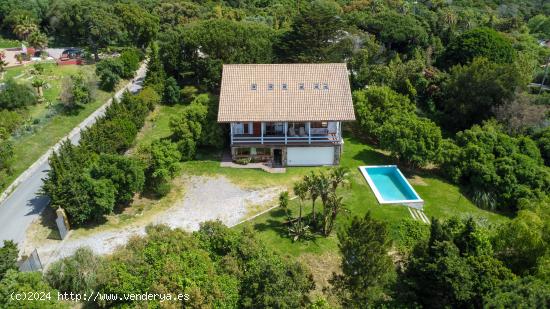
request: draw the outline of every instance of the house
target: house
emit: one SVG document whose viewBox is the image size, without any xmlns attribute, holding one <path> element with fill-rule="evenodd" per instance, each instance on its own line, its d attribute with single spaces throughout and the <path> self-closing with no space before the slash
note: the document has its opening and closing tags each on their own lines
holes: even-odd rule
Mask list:
<svg viewBox="0 0 550 309">
<path fill-rule="evenodd" d="M 273 166 L 304 166 L 337 165 L 343 148 L 342 122 L 355 120 L 354 111 L 347 69 L 345 63 L 332 63 L 328 64 L 239 64 L 223 66 L 218 119 L 219 123 L 229 123 L 231 153 L 233 160 L 249 158 L 257 162 L 266 162 Z"/>
</svg>

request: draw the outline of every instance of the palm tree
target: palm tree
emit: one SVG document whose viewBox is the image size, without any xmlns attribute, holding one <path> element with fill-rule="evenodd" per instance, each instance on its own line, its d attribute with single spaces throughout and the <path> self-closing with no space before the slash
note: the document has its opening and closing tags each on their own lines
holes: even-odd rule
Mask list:
<svg viewBox="0 0 550 309">
<path fill-rule="evenodd" d="M 326 206 L 329 211 L 327 215 L 324 219 L 324 227 L 323 232 L 325 236 L 329 236 L 334 226 L 334 223 L 336 219 L 338 214 L 342 211 L 348 211 L 344 206 L 343 197 L 337 196 L 334 192 L 329 195 Z"/>
<path fill-rule="evenodd" d="M 0 60 L 0 79 L 3 79 L 3 76 L 6 69 L 6 67 L 8 64 L 8 63 L 1 59 Z"/>
<path fill-rule="evenodd" d="M 317 176 L 316 184 L 319 195 L 321 199 L 323 205 L 323 209 L 322 213 L 323 217 L 322 220 L 325 220 L 329 213 L 328 202 L 329 196 L 332 191 L 331 183 L 330 178 L 326 173 L 322 172 L 320 172 Z"/>
<path fill-rule="evenodd" d="M 38 50 L 41 50 L 47 47 L 48 43 L 48 37 L 44 34 L 39 31 L 33 31 L 28 37 L 27 41 L 29 44 L 31 46 Z"/>
<path fill-rule="evenodd" d="M 349 169 L 345 167 L 338 167 L 331 170 L 330 178 L 333 192 L 336 192 L 336 190 L 339 186 L 349 182 L 348 180 L 349 178 Z"/>
<path fill-rule="evenodd" d="M 316 223 L 316 218 L 315 203 L 320 194 L 318 179 L 317 175 L 315 173 L 311 172 L 311 174 L 304 177 L 304 183 L 306 184 L 309 194 L 309 196 L 312 202 L 312 221 L 315 225 Z"/>
<path fill-rule="evenodd" d="M 46 84 L 46 81 L 42 79 L 38 78 L 36 78 L 32 81 L 32 85 L 35 89 L 36 88 L 39 98 L 43 98 L 43 88 Z"/>
<path fill-rule="evenodd" d="M 446 27 L 446 28 L 450 29 L 454 27 L 457 23 L 458 19 L 455 13 L 450 9 L 446 9 L 441 12 L 441 18 Z"/>
<path fill-rule="evenodd" d="M 34 32 L 38 31 L 38 26 L 34 23 L 28 18 L 25 18 L 22 22 L 16 25 L 13 30 L 14 34 L 20 39 L 26 41 L 29 35 Z"/>
<path fill-rule="evenodd" d="M 308 191 L 307 190 L 307 184 L 304 182 L 298 182 L 296 183 L 295 183 L 293 188 L 294 194 L 298 197 L 300 201 L 299 206 L 298 229 L 301 230 L 302 228 L 302 221 L 301 223 L 302 215 L 303 203 L 307 196 Z"/>
<path fill-rule="evenodd" d="M 283 191 L 285 192 L 281 192 L 279 196 L 279 207 L 283 208 L 287 217 L 287 218 L 290 222 L 290 215 L 288 207 L 289 199 L 289 195 L 288 191 Z"/>
</svg>

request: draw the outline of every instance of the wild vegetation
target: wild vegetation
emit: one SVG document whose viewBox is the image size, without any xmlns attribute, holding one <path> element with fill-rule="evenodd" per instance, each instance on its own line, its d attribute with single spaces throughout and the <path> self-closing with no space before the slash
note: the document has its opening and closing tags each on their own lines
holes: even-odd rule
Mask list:
<svg viewBox="0 0 550 309">
<path fill-rule="evenodd" d="M 51 160 L 53 168 L 44 186 L 54 206 L 65 207 L 74 225 L 96 223 L 118 207 L 129 205 L 135 192 L 160 197 L 170 192 L 171 179 L 181 172 L 219 171 L 206 162 L 195 162 L 197 155 L 224 146 L 224 128 L 215 123 L 222 65 L 228 63 L 347 62 L 358 121 L 347 129 L 346 151 L 382 151 L 410 174 L 428 175 L 428 186 L 419 188 L 434 216 L 430 229 L 403 220 L 398 208 L 375 209 L 365 216 L 367 190 L 332 184 L 342 170 L 306 172 L 299 169 L 271 179 L 288 181 L 296 200 L 286 193 L 280 196 L 282 219 L 273 212 L 253 221 L 256 231 L 237 232 L 209 222 L 194 234 L 158 227 L 150 228 L 147 236 L 132 242 L 110 257 L 98 257 L 83 251 L 55 265 L 45 280 L 8 271 L 0 286 L 0 296 L 8 284 L 48 284 L 60 290 L 120 292 L 168 291 L 190 293 L 193 306 L 262 307 L 458 307 L 543 307 L 549 303 L 549 200 L 550 190 L 548 117 L 550 96 L 541 85 L 529 89 L 530 82 L 549 85 L 544 72 L 550 53 L 538 40 L 550 39 L 550 4 L 543 1 L 349 1 L 345 0 L 204 2 L 140 0 L 122 1 L 60 0 L 56 1 L 4 0 L 0 5 L 3 37 L 27 41 L 38 47 L 51 43 L 83 46 L 96 60 L 105 49 L 126 48 L 119 59 L 100 62 L 97 71 L 102 89 L 110 89 L 136 67 L 136 56 L 148 49 L 148 70 L 143 91 L 136 95 L 127 95 L 110 108 L 105 118 L 84 133 L 82 146 L 65 145 Z M 290 257 L 284 258 L 270 250 L 296 257 L 308 249 L 322 254 L 340 249 L 341 265 L 317 300 L 309 297 L 314 287 L 307 270 Z M 11 133 L 17 122 L 17 110 L 36 103 L 43 85 L 37 81 L 31 88 L 8 84 L 0 97 L 2 126 Z M 183 107 L 170 119 L 168 136 L 156 137 L 127 154 L 148 113 L 158 104 Z M 87 100 L 88 92 L 76 76 L 65 93 L 80 106 Z M 12 161 L 13 146 L 0 131 L 0 168 L 6 169 Z M 345 164 L 353 167 L 377 157 L 356 152 Z M 81 282 L 78 272 L 65 272 L 72 265 L 81 265 L 91 270 Z M 263 181 L 252 171 L 239 171 L 240 177 Z M 102 306 L 135 306 L 139 303 L 98 303 Z M 165 269 L 177 269 L 176 277 L 162 276 Z M 480 220 L 479 212 L 497 220 Z M 347 207 L 353 217 L 343 216 Z M 481 208 L 475 209 L 466 198 Z"/>
</svg>

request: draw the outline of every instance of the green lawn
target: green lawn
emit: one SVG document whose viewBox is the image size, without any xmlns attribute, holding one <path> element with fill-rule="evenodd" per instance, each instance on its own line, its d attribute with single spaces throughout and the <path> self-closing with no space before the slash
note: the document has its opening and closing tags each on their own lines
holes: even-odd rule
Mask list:
<svg viewBox="0 0 550 309">
<path fill-rule="evenodd" d="M 351 174 L 350 188 L 339 189 L 339 193 L 344 196 L 344 201 L 349 213 L 340 215 L 337 220 L 335 230 L 343 226 L 354 216 L 364 216 L 367 211 L 371 211 L 373 217 L 386 222 L 389 227 L 391 237 L 398 242 L 404 230 L 400 228 L 405 220 L 413 220 L 406 206 L 394 205 L 379 205 L 373 193 L 358 169 L 362 165 L 395 164 L 391 158 L 370 146 L 346 136 L 341 165 L 350 168 Z M 320 294 L 323 287 L 328 286 L 328 280 L 333 272 L 339 270 L 338 240 L 334 231 L 328 239 L 317 235 L 311 240 L 294 242 L 288 237 L 287 226 L 283 224 L 286 220 L 286 215 L 282 209 L 277 208 L 235 228 L 251 227 L 258 232 L 258 237 L 265 243 L 279 253 L 296 257 L 307 265 L 313 274 L 318 287 L 314 294 Z M 506 222 L 508 217 L 477 208 L 460 192 L 459 188 L 428 172 L 424 172 L 420 175 L 406 174 L 414 188 L 425 201 L 424 210 L 427 216 L 445 219 L 453 216 L 464 217 L 471 216 L 490 223 Z M 199 154 L 206 159 L 199 161 L 187 162 L 183 164 L 183 172 L 188 174 L 217 176 L 221 175 L 244 187 L 286 186 L 290 190 L 294 182 L 310 171 L 328 169 L 323 167 L 315 168 L 287 168 L 286 174 L 271 174 L 258 170 L 222 168 L 219 163 L 220 153 L 213 151 L 208 152 Z M 295 217 L 298 212 L 298 200 L 294 199 L 289 207 Z M 306 201 L 304 205 L 305 214 L 311 213 L 311 201 Z M 317 212 L 322 207 L 321 202 L 317 201 Z"/>
<path fill-rule="evenodd" d="M 342 215 L 337 225 L 342 227 L 353 215 L 362 216 L 370 210 L 375 218 L 388 222 L 393 232 L 397 229 L 402 220 L 412 218 L 406 207 L 397 205 L 379 205 L 374 195 L 358 169 L 362 165 L 394 164 L 393 160 L 382 152 L 353 138 L 346 137 L 341 165 L 351 168 L 351 188 L 340 189 L 340 194 L 345 195 L 345 203 L 350 215 Z M 508 219 L 504 216 L 477 208 L 460 192 L 459 188 L 428 172 L 424 172 L 420 175 L 406 175 L 415 189 L 425 201 L 424 210 L 428 217 L 447 218 L 454 216 L 465 217 L 472 216 L 493 223 L 501 222 Z M 197 156 L 197 160 L 182 163 L 182 173 L 188 175 L 225 176 L 233 182 L 245 188 L 262 188 L 272 186 L 282 186 L 291 189 L 294 182 L 298 180 L 311 171 L 328 170 L 328 167 L 306 167 L 288 168 L 285 174 L 271 174 L 261 170 L 225 168 L 220 167 L 221 150 L 202 149 Z M 281 210 L 276 209 L 245 224 L 253 227 L 259 231 L 260 237 L 279 251 L 298 256 L 304 253 L 320 253 L 337 248 L 335 235 L 328 238 L 318 238 L 312 241 L 293 243 L 286 235 L 285 229 L 281 223 L 287 218 Z M 149 143 L 154 139 L 170 136 L 169 119 L 183 109 L 183 106 L 175 106 L 160 106 L 149 116 L 143 129 L 138 136 L 137 145 Z M 297 214 L 297 200 L 293 200 L 291 207 Z M 306 213 L 310 212 L 311 205 L 308 200 L 305 209 Z M 322 207 L 318 201 L 318 208 Z"/>
<path fill-rule="evenodd" d="M 66 66 L 58 66 L 54 64 L 46 64 L 44 75 L 41 77 L 48 81 L 49 87 L 44 89 L 44 95 L 45 99 L 52 103 L 50 107 L 46 103 L 37 104 L 29 108 L 25 112 L 25 116 L 29 119 L 27 123 L 32 124 L 33 129 L 18 136 L 12 139 L 14 146 L 13 172 L 8 178 L 6 183 L 10 183 L 14 180 L 52 146 L 104 103 L 112 94 L 99 90 L 95 91 L 95 100 L 84 108 L 77 114 L 67 114 L 54 111 L 59 108 L 58 98 L 60 94 L 64 78 L 77 73 L 92 74 L 95 69 L 95 65 L 77 66 L 70 65 Z M 23 74 L 25 74 L 16 80 L 23 83 L 31 83 L 32 79 L 26 79 L 32 76 L 30 73 L 31 66 L 10 68 L 6 72 L 4 78 L 14 77 Z M 0 191 L 5 188 L 0 187 Z M 120 83 L 126 83 L 125 80 Z"/>
<path fill-rule="evenodd" d="M 163 138 L 168 137 L 171 133 L 169 126 L 169 122 L 171 117 L 177 114 L 182 111 L 186 107 L 183 105 L 179 105 L 169 106 L 161 105 L 156 107 L 154 111 L 150 113 L 145 122 L 144 126 L 141 130 L 136 139 L 136 147 L 143 145 L 150 144 L 154 140 Z"/>
<path fill-rule="evenodd" d="M 363 165 L 394 164 L 391 158 L 371 147 L 351 138 L 346 138 L 341 165 L 351 168 L 351 187 L 339 190 L 345 197 L 346 206 L 349 210 L 349 215 L 340 217 L 338 226 L 342 225 L 353 215 L 362 216 L 370 210 L 374 217 L 388 222 L 391 228 L 395 229 L 403 219 L 407 219 L 411 217 L 406 207 L 397 205 L 379 205 L 370 188 L 359 171 L 357 167 Z M 434 175 L 424 173 L 420 175 L 407 175 L 415 189 L 425 201 L 424 210 L 428 217 L 447 218 L 454 216 L 465 217 L 472 216 L 493 223 L 501 222 L 508 219 L 504 216 L 477 208 L 460 192 L 459 188 Z M 187 162 L 183 164 L 183 173 L 198 175 L 209 175 L 213 176 L 222 175 L 245 187 L 285 186 L 290 189 L 294 182 L 310 171 L 328 168 L 287 168 L 287 172 L 283 174 L 270 174 L 260 170 L 223 168 L 219 166 L 219 161 L 212 159 L 208 160 Z M 283 252 L 299 255 L 304 252 L 323 252 L 327 247 L 336 249 L 336 238 L 332 237 L 328 239 L 320 238 L 313 242 L 304 242 L 294 243 L 281 232 L 281 224 L 285 219 L 284 213 L 278 209 L 253 219 L 249 224 L 261 232 L 260 237 Z M 203 156 L 209 155 L 219 159 L 219 152 L 214 152 Z M 297 202 L 294 199 L 292 208 L 297 214 Z M 306 213 L 310 211 L 310 201 L 305 206 Z"/>
<path fill-rule="evenodd" d="M 397 205 L 379 205 L 370 188 L 359 171 L 357 167 L 361 165 L 393 164 L 391 158 L 354 139 L 346 138 L 341 165 L 349 167 L 351 171 L 351 181 L 350 188 L 339 189 L 342 194 L 349 214 L 340 216 L 336 226 L 343 226 L 353 216 L 363 216 L 367 211 L 371 211 L 373 217 L 387 222 L 394 234 L 402 221 L 411 217 L 406 207 Z M 470 216 L 493 223 L 503 222 L 508 219 L 504 216 L 479 209 L 460 193 L 459 188 L 433 175 L 407 175 L 415 189 L 425 201 L 424 210 L 428 217 L 447 218 L 454 216 L 465 217 Z M 304 253 L 320 254 L 328 250 L 337 250 L 337 240 L 334 234 L 328 238 L 317 237 L 314 241 L 298 242 L 294 243 L 287 237 L 285 228 L 282 224 L 286 219 L 283 211 L 276 209 L 245 224 L 256 229 L 263 240 L 282 253 L 298 256 Z M 254 171 L 217 168 L 207 162 L 200 165 L 202 169 L 192 168 L 209 174 L 215 171 L 230 178 L 238 177 L 240 183 L 246 183 L 246 178 L 251 178 L 258 183 L 278 183 L 277 179 L 288 185 L 292 183 L 286 181 L 296 179 L 305 173 L 304 169 L 289 168 L 287 174 L 273 175 L 258 171 Z M 297 215 L 298 201 L 293 200 L 291 209 Z M 310 201 L 306 201 L 304 211 L 309 214 L 311 208 Z M 320 201 L 317 201 L 318 210 L 321 206 Z"/>
</svg>

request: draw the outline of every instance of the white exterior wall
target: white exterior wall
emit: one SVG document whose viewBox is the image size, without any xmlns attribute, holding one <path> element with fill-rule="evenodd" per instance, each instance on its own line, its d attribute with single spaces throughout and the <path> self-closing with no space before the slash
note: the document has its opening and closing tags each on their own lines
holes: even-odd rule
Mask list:
<svg viewBox="0 0 550 309">
<path fill-rule="evenodd" d="M 334 165 L 335 151 L 334 147 L 330 146 L 331 147 L 287 147 L 287 158 L 286 162 L 288 166 L 306 166 L 329 165 Z"/>
</svg>

